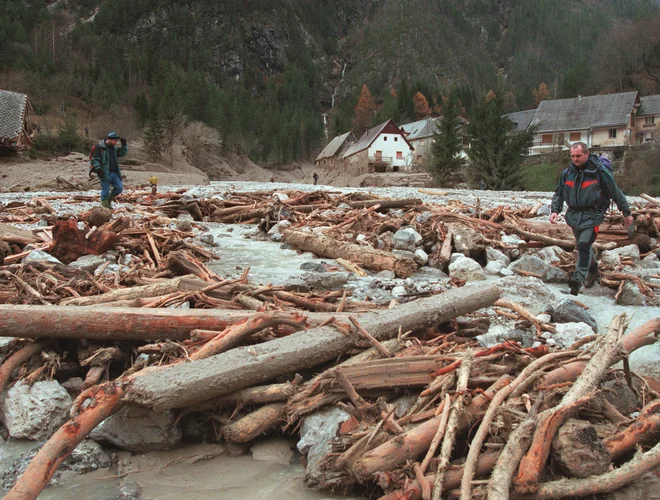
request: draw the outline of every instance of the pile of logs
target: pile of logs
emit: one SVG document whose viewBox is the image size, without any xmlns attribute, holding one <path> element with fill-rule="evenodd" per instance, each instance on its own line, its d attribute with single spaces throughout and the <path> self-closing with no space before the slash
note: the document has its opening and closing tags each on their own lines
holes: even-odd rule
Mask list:
<svg viewBox="0 0 660 500">
<path fill-rule="evenodd" d="M 572 249 L 570 234 L 529 219 L 537 210 L 423 205 L 420 200 L 382 200 L 366 194 L 288 193 L 232 193 L 221 199 L 193 199 L 179 192 L 150 196 L 142 192 L 126 195 L 135 205 L 101 226 L 90 225 L 87 214 L 58 217 L 47 198 L 3 208 L 0 248 L 5 263 L 0 267 L 0 337 L 14 337 L 1 353 L 0 392 L 21 378 L 30 383 L 47 378 L 62 380 L 81 377 L 70 420 L 47 441 L 8 495 L 8 499 L 36 498 L 71 451 L 102 421 L 125 405 L 139 405 L 203 422 L 215 439 L 245 444 L 269 432 L 296 434 L 304 418 L 333 406 L 346 414 L 308 483 L 315 488 L 345 493 L 363 492 L 386 499 L 492 498 L 555 498 L 591 495 L 620 489 L 660 465 L 660 399 L 657 381 L 637 376 L 628 369 L 627 355 L 655 341 L 660 331 L 660 316 L 628 332 L 628 316 L 615 316 L 606 334 L 589 336 L 564 351 L 543 343 L 540 333 L 555 331 L 520 305 L 500 298 L 497 286 L 472 287 L 454 279 L 443 292 L 384 305 L 353 300 L 349 291 L 304 293 L 285 288 L 250 283 L 248 268 L 238 279 L 222 279 L 206 266 L 217 255 L 193 241 L 191 226 L 179 230 L 171 217 L 190 213 L 198 227 L 207 222 L 256 223 L 266 232 L 284 218 L 292 222 L 282 238 L 294 248 L 337 260 L 356 274 L 387 269 L 404 278 L 418 269 L 414 261 L 375 244 L 381 235 L 409 225 L 434 244 L 437 258 L 446 265 L 453 248 L 453 228 L 464 225 L 482 234 L 482 243 L 507 250 L 502 234 L 516 234 L 524 240 L 517 250 L 549 245 Z M 508 316 L 537 330 L 540 346 L 526 349 L 511 340 L 486 349 L 475 340 L 504 309 Z M 123 273 L 94 275 L 67 265 L 78 257 L 110 251 L 134 256 Z M 660 209 L 652 203 L 636 210 L 638 234 L 656 238 Z M 617 269 L 605 269 L 604 283 L 615 288 L 632 281 L 647 295 L 658 285 Z M 624 384 L 637 396 L 636 414 L 618 407 L 607 385 Z M 610 249 L 630 242 L 614 216 L 601 233 L 603 246 Z M 57 256 L 63 264 L 21 262 L 36 247 Z M 48 220 L 50 225 L 28 232 L 11 224 Z M 574 264 L 570 257 L 559 266 L 569 269 Z M 308 229 L 323 227 L 323 234 Z"/>
</svg>

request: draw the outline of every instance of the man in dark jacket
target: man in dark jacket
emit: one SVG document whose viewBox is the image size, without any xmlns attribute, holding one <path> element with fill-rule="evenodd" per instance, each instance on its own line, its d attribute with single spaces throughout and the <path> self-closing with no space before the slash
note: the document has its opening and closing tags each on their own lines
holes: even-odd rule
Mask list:
<svg viewBox="0 0 660 500">
<path fill-rule="evenodd" d="M 617 185 L 610 171 L 600 165 L 594 155 L 590 155 L 587 145 L 582 142 L 577 142 L 570 147 L 571 162 L 566 170 L 561 174 L 557 188 L 552 200 L 552 213 L 549 221 L 556 225 L 559 213 L 563 210 L 564 201 L 569 206 L 566 215 L 566 223 L 572 228 L 578 252 L 576 268 L 569 282 L 570 293 L 577 296 L 582 285 L 588 288 L 594 285 L 599 276 L 598 265 L 592 247 L 595 241 L 609 205 L 611 198 L 625 217 L 624 224 L 628 226 L 633 223 L 630 208 L 625 196 Z"/>
<path fill-rule="evenodd" d="M 123 190 L 121 172 L 119 164 L 119 158 L 124 157 L 128 152 L 128 148 L 126 139 L 122 138 L 115 132 L 111 132 L 105 139 L 101 140 L 94 150 L 91 161 L 92 167 L 92 171 L 97 174 L 101 183 L 101 205 L 107 208 L 112 208 L 112 202 Z M 117 145 L 121 142 L 121 148 Z"/>
</svg>

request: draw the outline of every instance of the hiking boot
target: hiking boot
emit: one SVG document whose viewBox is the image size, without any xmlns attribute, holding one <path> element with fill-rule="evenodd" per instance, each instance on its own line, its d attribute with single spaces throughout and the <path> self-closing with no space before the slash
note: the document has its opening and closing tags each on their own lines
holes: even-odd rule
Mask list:
<svg viewBox="0 0 660 500">
<path fill-rule="evenodd" d="M 578 296 L 580 290 L 581 284 L 577 281 L 573 279 L 570 279 L 568 283 L 570 292 L 571 295 Z"/>
<path fill-rule="evenodd" d="M 100 205 L 105 208 L 111 208 L 109 200 L 105 199 L 107 200 L 101 200 L 101 201 Z"/>
<path fill-rule="evenodd" d="M 600 275 L 598 265 L 590 267 L 589 272 L 584 284 L 585 289 L 591 288 L 599 281 Z"/>
</svg>

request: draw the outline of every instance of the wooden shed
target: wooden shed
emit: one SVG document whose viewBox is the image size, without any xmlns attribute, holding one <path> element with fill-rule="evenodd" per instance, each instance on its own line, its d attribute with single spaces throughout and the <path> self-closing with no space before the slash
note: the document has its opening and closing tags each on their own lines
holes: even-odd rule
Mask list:
<svg viewBox="0 0 660 500">
<path fill-rule="evenodd" d="M 32 140 L 34 133 L 34 127 L 30 121 L 30 116 L 32 109 L 29 103 L 27 95 L 8 91 L 0 90 L 0 148 L 6 148 L 17 151 L 28 149 L 32 146 Z"/>
</svg>

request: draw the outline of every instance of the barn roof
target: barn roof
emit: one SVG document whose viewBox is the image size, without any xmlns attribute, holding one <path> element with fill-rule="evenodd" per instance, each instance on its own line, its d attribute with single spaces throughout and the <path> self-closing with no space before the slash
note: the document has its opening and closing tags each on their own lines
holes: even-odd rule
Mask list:
<svg viewBox="0 0 660 500">
<path fill-rule="evenodd" d="M 25 108 L 27 104 L 27 95 L 24 94 L 0 90 L 0 140 L 5 139 L 13 139 L 20 135 L 23 125 L 23 120 Z"/>
<path fill-rule="evenodd" d="M 660 114 L 660 95 L 653 95 L 647 96 L 640 97 L 640 108 L 637 114 L 639 116 L 652 115 L 656 115 Z"/>
<path fill-rule="evenodd" d="M 321 152 L 316 159 L 317 161 L 320 160 L 334 157 L 340 150 L 344 145 L 349 138 L 354 135 L 350 132 L 334 137 L 326 146 Z"/>
<path fill-rule="evenodd" d="M 637 92 L 626 92 L 613 94 L 578 97 L 574 98 L 553 100 L 546 100 L 541 102 L 530 125 L 537 127 L 537 133 L 576 130 L 585 130 L 593 128 L 620 127 L 628 125 L 631 114 L 637 101 Z"/>
</svg>

